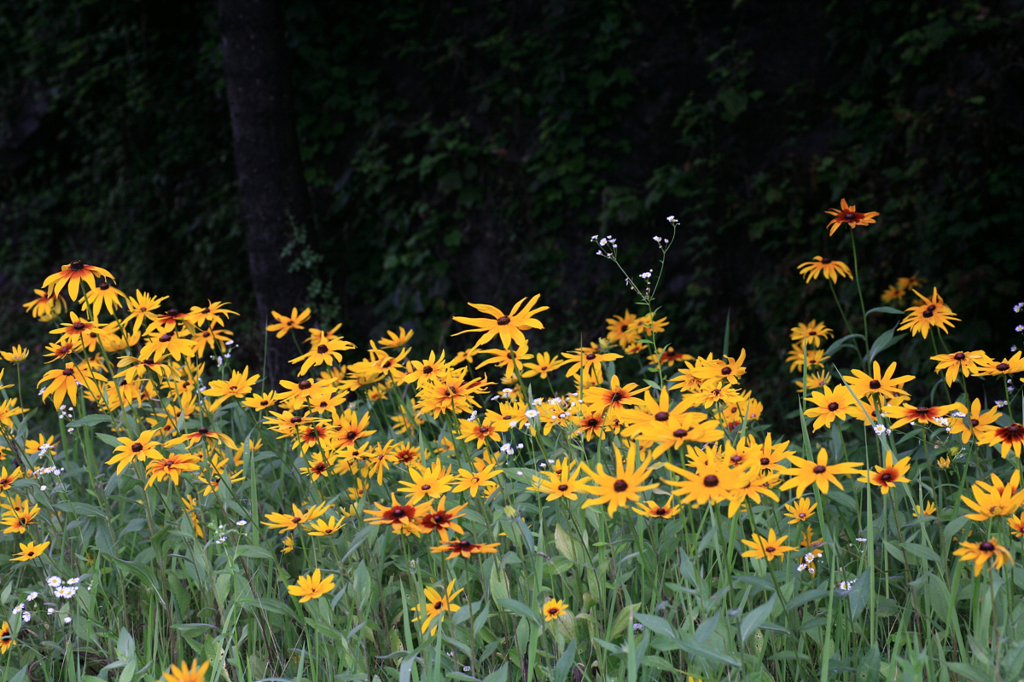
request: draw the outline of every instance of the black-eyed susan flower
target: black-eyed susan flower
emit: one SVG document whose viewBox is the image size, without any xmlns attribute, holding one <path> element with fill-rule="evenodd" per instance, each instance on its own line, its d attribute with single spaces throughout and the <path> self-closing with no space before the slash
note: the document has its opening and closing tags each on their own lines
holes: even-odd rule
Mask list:
<svg viewBox="0 0 1024 682">
<path fill-rule="evenodd" d="M 1024 358 L 1022 358 L 1022 351 L 1017 351 L 1013 356 L 999 360 L 989 358 L 983 363 L 982 369 L 976 374 L 986 376 L 1006 375 L 1024 372 Z"/>
<path fill-rule="evenodd" d="M 879 487 L 883 496 L 898 483 L 902 482 L 906 483 L 910 481 L 906 476 L 910 469 L 910 455 L 894 463 L 892 452 L 887 450 L 884 466 L 876 465 L 873 471 L 866 474 L 861 480 L 875 486 Z"/>
<path fill-rule="evenodd" d="M 919 504 L 915 505 L 915 510 L 912 515 L 916 518 L 927 516 L 934 516 L 937 511 L 937 507 L 933 501 L 928 501 L 923 508 Z"/>
<path fill-rule="evenodd" d="M 1008 523 L 1011 533 L 1016 538 L 1020 539 L 1024 538 L 1024 514 L 1019 514 L 1012 516 L 1008 519 Z"/>
<path fill-rule="evenodd" d="M 927 338 L 929 332 L 932 328 L 937 328 L 944 332 L 953 327 L 953 322 L 961 321 L 938 294 L 934 286 L 931 298 L 925 297 L 914 289 L 914 294 L 922 301 L 921 305 L 908 307 L 905 311 L 907 315 L 899 325 L 898 330 L 909 329 L 912 335 L 921 334 L 923 338 Z"/>
<path fill-rule="evenodd" d="M 735 467 L 727 460 L 714 455 L 708 455 L 704 460 L 690 462 L 694 470 L 679 467 L 668 462 L 664 465 L 668 470 L 682 477 L 681 481 L 662 479 L 663 483 L 677 489 L 676 495 L 681 495 L 683 503 L 697 506 L 731 500 L 734 491 L 747 485 L 756 478 L 760 470 L 749 461 L 745 467 Z"/>
<path fill-rule="evenodd" d="M 22 477 L 22 472 L 21 467 L 16 467 L 9 473 L 5 466 L 0 473 L 0 491 L 4 492 L 10 489 L 15 481 Z"/>
<path fill-rule="evenodd" d="M 546 500 L 551 501 L 562 498 L 570 500 L 576 500 L 579 493 L 586 492 L 587 484 L 591 479 L 587 476 L 581 477 L 580 463 L 566 457 L 558 461 L 547 470 L 541 472 L 541 477 L 533 476 L 533 485 L 527 489 L 547 495 Z"/>
<path fill-rule="evenodd" d="M 29 355 L 29 351 L 20 345 L 14 345 L 10 351 L 0 351 L 0 355 L 5 361 L 16 364 L 23 362 Z"/>
<path fill-rule="evenodd" d="M 159 443 L 153 439 L 159 434 L 159 430 L 143 430 L 137 438 L 122 437 L 117 439 L 121 444 L 113 449 L 114 456 L 105 463 L 111 465 L 117 464 L 117 474 L 121 474 L 127 466 L 133 462 L 142 462 L 148 459 L 156 459 L 161 458 L 161 454 L 157 451 L 156 447 Z"/>
<path fill-rule="evenodd" d="M 16 645 L 16 642 L 11 633 L 11 628 L 9 622 L 4 621 L 0 627 L 0 653 L 6 654 L 11 647 Z"/>
<path fill-rule="evenodd" d="M 162 481 L 169 478 L 175 486 L 179 484 L 181 474 L 199 470 L 199 457 L 190 453 L 170 453 L 165 457 L 153 458 L 147 464 L 146 469 L 149 476 L 145 487 L 150 487 L 153 483 Z"/>
<path fill-rule="evenodd" d="M 412 524 L 416 524 L 416 519 L 421 515 L 421 510 L 413 504 L 402 504 L 397 501 L 395 494 L 391 493 L 391 506 L 375 503 L 376 510 L 365 509 L 365 512 L 368 516 L 367 523 L 374 525 L 391 525 L 393 532 L 401 532 L 401 527 Z"/>
<path fill-rule="evenodd" d="M 948 386 L 952 386 L 953 382 L 960 376 L 967 377 L 981 373 L 986 363 L 991 360 L 984 351 L 976 350 L 974 351 L 958 351 L 953 353 L 934 355 L 930 359 L 938 362 L 934 372 L 939 373 L 945 370 L 945 379 Z"/>
<path fill-rule="evenodd" d="M 954 411 L 950 414 L 949 427 L 950 435 L 960 435 L 963 443 L 967 443 L 973 435 L 979 440 L 994 428 L 995 423 L 1002 415 L 995 406 L 983 413 L 980 400 L 975 397 L 969 410 L 963 403 L 958 402 L 953 404 Z"/>
<path fill-rule="evenodd" d="M 863 472 L 858 470 L 863 464 L 856 462 L 851 462 L 828 464 L 828 452 L 821 447 L 815 461 L 808 461 L 793 455 L 789 455 L 789 461 L 793 466 L 780 472 L 790 477 L 781 487 L 781 491 L 796 488 L 796 494 L 800 497 L 809 486 L 814 485 L 820 489 L 823 495 L 827 495 L 831 484 L 836 485 L 840 490 L 844 489 L 837 476 L 842 475 L 855 475 Z"/>
<path fill-rule="evenodd" d="M 44 400 L 50 395 L 55 408 L 63 404 L 65 397 L 69 398 L 72 405 L 77 405 L 78 387 L 91 382 L 74 363 L 68 362 L 63 369 L 54 369 L 45 373 L 38 383 L 40 385 L 48 383 L 40 398 Z"/>
<path fill-rule="evenodd" d="M 852 229 L 858 226 L 865 226 L 875 222 L 874 218 L 880 214 L 877 212 L 870 212 L 866 213 L 856 212 L 856 205 L 848 205 L 843 197 L 839 208 L 830 208 L 824 212 L 833 217 L 826 226 L 829 230 L 830 237 L 841 225 L 846 224 Z"/>
<path fill-rule="evenodd" d="M 46 322 L 51 321 L 64 310 L 64 300 L 60 295 L 56 294 L 50 295 L 46 290 L 38 289 L 34 289 L 37 298 L 22 305 L 33 318 Z"/>
<path fill-rule="evenodd" d="M 12 556 L 11 561 L 23 562 L 38 558 L 49 546 L 51 542 L 47 541 L 37 545 L 33 542 L 25 543 L 19 543 L 20 551 Z"/>
<path fill-rule="evenodd" d="M 447 561 L 460 557 L 469 559 L 473 554 L 490 553 L 496 553 L 500 543 L 474 543 L 465 539 L 457 539 L 459 540 L 448 541 L 439 546 L 431 547 L 431 553 L 448 553 Z"/>
<path fill-rule="evenodd" d="M 846 386 L 839 386 L 834 389 L 828 386 L 824 386 L 821 391 L 817 391 L 809 395 L 807 400 L 815 406 L 804 411 L 804 416 L 816 418 L 811 427 L 816 431 L 829 426 L 837 418 L 845 421 L 848 416 L 855 416 L 860 413 L 861 408 L 860 403 Z"/>
<path fill-rule="evenodd" d="M 271 314 L 277 322 L 266 327 L 266 331 L 274 333 L 277 339 L 283 338 L 289 331 L 305 329 L 304 324 L 311 316 L 311 311 L 308 307 L 300 313 L 294 306 L 290 315 L 287 316 L 271 310 Z"/>
<path fill-rule="evenodd" d="M 640 459 L 635 442 L 631 443 L 625 455 L 615 445 L 615 474 L 609 474 L 605 472 L 602 464 L 598 462 L 596 471 L 582 463 L 582 468 L 593 483 L 585 488 L 587 493 L 594 496 L 583 503 L 583 508 L 603 504 L 607 504 L 609 516 L 613 516 L 616 510 L 630 502 L 638 502 L 641 492 L 654 488 L 657 484 L 643 485 L 650 472 L 651 457 L 649 455 Z"/>
<path fill-rule="evenodd" d="M 544 617 L 546 622 L 555 620 L 568 611 L 568 607 L 567 604 L 560 600 L 552 598 L 545 602 L 541 608 L 541 612 Z"/>
<path fill-rule="evenodd" d="M 114 278 L 108 270 L 97 266 L 88 265 L 77 260 L 62 266 L 60 271 L 49 276 L 44 280 L 43 285 L 51 296 L 58 296 L 66 286 L 71 301 L 77 301 L 81 283 L 87 283 L 91 289 L 96 286 L 95 276 L 101 275 L 113 282 Z"/>
<path fill-rule="evenodd" d="M 663 503 L 659 503 L 653 500 L 644 501 L 633 507 L 633 511 L 642 516 L 653 518 L 667 519 L 678 515 L 682 509 L 681 505 L 673 504 L 671 496 Z"/>
<path fill-rule="evenodd" d="M 335 585 L 332 574 L 321 578 L 321 573 L 318 567 L 312 574 L 298 577 L 296 585 L 289 585 L 287 589 L 292 596 L 300 597 L 299 602 L 302 603 L 322 597 L 328 592 L 334 589 Z"/>
<path fill-rule="evenodd" d="M 960 542 L 960 548 L 953 552 L 954 556 L 959 556 L 961 562 L 974 561 L 974 577 L 979 576 L 987 561 L 991 559 L 993 568 L 998 570 L 1006 563 L 1015 564 L 1008 549 L 1000 545 L 994 537 L 988 540 L 978 543 Z"/>
<path fill-rule="evenodd" d="M 890 405 L 885 410 L 885 414 L 893 421 L 890 428 L 895 429 L 913 423 L 924 425 L 928 424 L 937 425 L 945 425 L 938 421 L 953 409 L 954 405 L 930 406 L 917 407 L 909 404 Z"/>
<path fill-rule="evenodd" d="M 977 521 L 984 521 L 999 516 L 1008 516 L 1014 513 L 1024 502 L 1024 491 L 1020 490 L 1021 473 L 1017 470 L 1005 485 L 996 474 L 991 474 L 991 482 L 980 480 L 973 484 L 971 490 L 973 499 L 965 495 L 961 496 L 961 501 L 975 512 L 964 515 L 969 519 Z"/>
<path fill-rule="evenodd" d="M 298 373 L 299 377 L 305 375 L 312 367 L 324 365 L 332 366 L 335 362 L 341 363 L 342 359 L 342 352 L 355 348 L 355 344 L 338 337 L 330 339 L 322 339 L 307 352 L 288 361 L 293 364 L 302 363 Z"/>
<path fill-rule="evenodd" d="M 820 256 L 816 256 L 812 261 L 801 263 L 798 267 L 798 271 L 805 279 L 807 283 L 820 276 L 828 279 L 837 284 L 839 277 L 852 278 L 852 272 L 849 266 L 843 262 Z"/>
<path fill-rule="evenodd" d="M 210 407 L 210 411 L 214 411 L 230 397 L 243 398 L 251 392 L 254 385 L 260 378 L 260 374 L 249 375 L 249 369 L 246 365 L 241 372 L 233 370 L 229 379 L 223 380 L 211 380 L 208 387 L 202 394 L 216 399 Z"/>
<path fill-rule="evenodd" d="M 819 348 L 808 348 L 801 344 L 794 344 L 787 356 L 785 361 L 789 363 L 791 372 L 802 372 L 804 365 L 806 364 L 808 371 L 823 367 L 825 361 L 831 357 L 824 354 L 826 350 Z"/>
<path fill-rule="evenodd" d="M 433 620 L 438 619 L 431 630 L 431 636 L 435 635 L 438 627 L 442 621 L 446 612 L 457 612 L 461 607 L 453 601 L 464 589 L 453 590 L 455 581 L 454 578 L 447 586 L 446 592 L 442 594 L 432 587 L 424 588 L 426 618 L 423 618 L 420 605 L 413 606 L 411 610 L 421 613 L 411 622 L 419 622 L 422 617 L 421 633 L 426 633 Z"/>
<path fill-rule="evenodd" d="M 467 504 L 462 504 L 450 509 L 446 509 L 446 496 L 442 495 L 435 506 L 429 506 L 421 511 L 421 515 L 415 520 L 428 532 L 437 531 L 442 542 L 449 542 L 449 531 L 459 534 L 464 533 L 463 529 L 455 520 L 461 517 Z"/>
<path fill-rule="evenodd" d="M 763 558 L 770 562 L 775 558 L 779 557 L 788 552 L 795 551 L 797 547 L 787 546 L 783 544 L 789 535 L 784 535 L 777 538 L 774 529 L 770 529 L 768 537 L 764 537 L 757 534 L 752 534 L 751 540 L 741 539 L 741 542 L 750 548 L 750 549 L 742 553 L 742 557 L 753 558 Z"/>
<path fill-rule="evenodd" d="M 476 497 L 482 487 L 486 496 L 498 487 L 498 483 L 495 479 L 505 470 L 496 468 L 496 462 L 489 462 L 482 458 L 478 458 L 473 461 L 473 471 L 459 468 L 458 473 L 453 479 L 453 493 L 468 491 L 472 497 Z"/>
<path fill-rule="evenodd" d="M 833 330 L 829 328 L 823 323 L 812 319 L 809 323 L 800 323 L 790 330 L 790 339 L 795 342 L 802 344 L 806 343 L 807 346 L 819 347 L 822 341 L 832 337 Z"/>
<path fill-rule="evenodd" d="M 809 498 L 802 497 L 789 504 L 785 504 L 785 511 L 784 516 L 790 518 L 789 525 L 797 524 L 808 520 L 813 517 L 817 504 L 811 502 Z"/>
<path fill-rule="evenodd" d="M 544 329 L 543 324 L 535 318 L 536 314 L 548 310 L 548 306 L 534 307 L 540 298 L 538 293 L 526 302 L 527 298 L 520 299 L 507 315 L 492 305 L 468 303 L 471 307 L 494 318 L 473 318 L 457 316 L 452 319 L 473 328 L 457 332 L 452 336 L 473 332 L 482 334 L 475 345 L 479 348 L 497 335 L 504 348 L 508 349 L 513 340 L 520 347 L 528 345 L 523 332 L 528 329 Z"/>
<path fill-rule="evenodd" d="M 1006 458 L 1011 449 L 1020 459 L 1022 447 L 1024 443 L 1024 425 L 1017 423 L 1012 423 L 1008 426 L 991 428 L 985 432 L 983 436 L 979 437 L 979 443 L 991 446 L 999 449 L 1002 457 Z"/>
<path fill-rule="evenodd" d="M 387 331 L 385 336 L 378 340 L 377 342 L 380 347 L 393 349 L 407 345 L 411 340 L 415 333 L 413 329 L 407 330 L 404 327 L 400 327 L 397 333 L 390 330 Z"/>
<path fill-rule="evenodd" d="M 843 377 L 849 387 L 857 397 L 863 400 L 876 396 L 889 399 L 908 394 L 902 386 L 916 377 L 910 375 L 894 376 L 897 366 L 895 362 L 891 363 L 883 373 L 878 362 L 874 360 L 871 375 L 853 368 L 850 375 Z"/>
</svg>

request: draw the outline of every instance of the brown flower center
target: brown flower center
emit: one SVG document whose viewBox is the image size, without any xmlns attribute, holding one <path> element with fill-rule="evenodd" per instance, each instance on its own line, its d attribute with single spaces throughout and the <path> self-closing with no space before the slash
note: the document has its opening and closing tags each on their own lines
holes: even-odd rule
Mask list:
<svg viewBox="0 0 1024 682">
<path fill-rule="evenodd" d="M 563 483 L 558 486 L 558 490 L 562 492 L 565 492 L 569 487 L 568 485 Z"/>
<path fill-rule="evenodd" d="M 812 471 L 816 474 L 821 474 L 825 472 L 826 471 L 826 467 L 822 465 L 819 464 L 814 467 Z"/>
<path fill-rule="evenodd" d="M 131 447 L 132 451 L 137 453 L 143 450 L 143 446 L 139 443 L 133 443 Z"/>
<path fill-rule="evenodd" d="M 834 411 L 838 410 L 839 406 L 837 402 L 832 402 L 828 404 L 827 409 L 830 411 Z"/>
<path fill-rule="evenodd" d="M 880 381 L 876 380 L 872 380 L 869 384 L 869 386 L 872 390 L 876 390 L 880 388 L 882 386 L 881 385 Z"/>
<path fill-rule="evenodd" d="M 586 360 L 591 361 L 595 359 L 596 355 L 593 353 L 589 353 L 585 355 Z"/>
<path fill-rule="evenodd" d="M 688 434 L 688 430 L 680 428 L 681 429 L 676 429 L 673 433 L 673 438 L 683 438 Z"/>
<path fill-rule="evenodd" d="M 656 421 L 667 421 L 669 417 L 668 412 L 660 411 L 653 416 Z"/>
<path fill-rule="evenodd" d="M 75 271 L 80 271 L 85 267 L 81 261 L 76 260 L 69 264 L 69 269 Z"/>
<path fill-rule="evenodd" d="M 985 541 L 979 544 L 979 549 L 985 552 L 994 552 L 995 548 L 994 544 L 988 541 Z"/>
<path fill-rule="evenodd" d="M 328 349 L 327 345 L 321 344 L 317 346 L 317 353 L 319 354 L 323 354 L 327 353 Z"/>
<path fill-rule="evenodd" d="M 880 479 L 884 482 L 888 482 L 894 479 L 891 473 L 887 472 L 884 472 L 880 477 Z"/>
<path fill-rule="evenodd" d="M 504 316 L 499 317 L 496 322 L 499 325 L 507 325 L 510 323 L 510 319 L 508 316 L 502 315 Z"/>
<path fill-rule="evenodd" d="M 1009 364 L 1005 362 L 1000 362 L 1000 363 L 996 365 L 996 369 L 1000 371 L 1001 372 L 1005 371 L 1009 368 Z"/>
<path fill-rule="evenodd" d="M 63 374 L 66 376 L 70 376 L 74 374 L 74 369 L 70 367 L 63 369 Z"/>
<path fill-rule="evenodd" d="M 761 466 L 769 466 L 770 464 L 770 459 L 767 457 L 761 457 L 760 462 Z"/>
<path fill-rule="evenodd" d="M 927 310 L 922 313 L 922 317 L 926 318 L 930 318 L 934 315 L 934 311 Z"/>
<path fill-rule="evenodd" d="M 712 474 L 706 475 L 703 480 L 704 487 L 716 487 L 719 483 L 718 477 Z"/>
<path fill-rule="evenodd" d="M 301 390 L 307 390 L 311 387 L 312 383 L 308 380 L 301 380 L 303 381 L 299 382 L 298 387 Z"/>
<path fill-rule="evenodd" d="M 629 486 L 627 482 L 621 479 L 614 481 L 613 488 L 615 492 L 621 493 L 627 490 Z"/>
<path fill-rule="evenodd" d="M 966 356 L 965 353 L 961 352 L 957 352 L 953 356 L 955 360 L 960 361 L 964 360 Z"/>
</svg>

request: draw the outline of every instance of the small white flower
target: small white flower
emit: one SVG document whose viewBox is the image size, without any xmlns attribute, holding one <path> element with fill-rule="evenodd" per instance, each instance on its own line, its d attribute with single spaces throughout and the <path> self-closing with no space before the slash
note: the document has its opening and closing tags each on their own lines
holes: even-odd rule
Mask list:
<svg viewBox="0 0 1024 682">
<path fill-rule="evenodd" d="M 37 598 L 39 597 L 38 592 L 33 591 L 29 593 L 26 597 L 26 601 L 33 601 Z"/>
<path fill-rule="evenodd" d="M 633 623 L 632 627 L 635 633 L 636 632 L 643 632 L 644 628 L 643 624 L 641 623 Z"/>
<path fill-rule="evenodd" d="M 539 411 L 532 409 L 525 411 L 524 416 L 527 418 L 531 419 L 535 418 L 539 416 Z"/>
<path fill-rule="evenodd" d="M 23 603 L 19 604 L 13 609 L 12 614 L 17 614 L 24 610 L 25 605 L 26 604 Z"/>
<path fill-rule="evenodd" d="M 1020 313 L 1024 308 L 1024 302 L 1019 302 L 1021 303 L 1017 303 L 1013 308 L 1014 313 Z"/>
<path fill-rule="evenodd" d="M 798 572 L 802 572 L 807 569 L 807 565 L 803 563 L 802 563 L 797 567 Z"/>
<path fill-rule="evenodd" d="M 543 469 L 547 467 L 547 464 L 544 462 L 540 462 L 538 466 Z"/>
<path fill-rule="evenodd" d="M 523 476 L 523 471 L 519 470 L 521 471 L 517 471 L 516 474 L 518 476 Z"/>
<path fill-rule="evenodd" d="M 857 536 L 856 541 L 864 543 L 865 542 L 867 542 L 867 539 L 862 537 L 858 537 Z"/>
<path fill-rule="evenodd" d="M 996 400 L 995 399 L 994 404 L 997 408 L 1004 408 L 1007 404 L 1005 400 Z"/>
<path fill-rule="evenodd" d="M 639 277 L 646 280 L 651 278 L 652 277 L 652 273 L 651 271 L 647 271 L 645 272 L 640 274 Z"/>
<path fill-rule="evenodd" d="M 27 611 L 26 611 L 22 613 L 22 619 L 24 623 L 27 623 L 31 621 L 31 613 Z"/>
<path fill-rule="evenodd" d="M 70 578 L 67 582 L 68 585 L 76 585 L 80 583 L 81 582 L 81 578 L 79 577 Z"/>
<path fill-rule="evenodd" d="M 677 222 L 675 216 L 668 216 L 667 219 L 670 223 L 673 222 Z"/>
<path fill-rule="evenodd" d="M 805 563 L 813 563 L 816 557 L 817 556 L 813 553 L 806 553 L 803 558 Z"/>
<path fill-rule="evenodd" d="M 522 443 L 518 443 L 516 446 L 517 449 L 522 449 L 524 446 L 524 444 Z"/>
<path fill-rule="evenodd" d="M 241 527 L 247 525 L 247 521 L 243 519 L 241 520 L 236 521 L 235 525 Z"/>
<path fill-rule="evenodd" d="M 47 610 L 47 615 L 53 615 L 53 614 L 55 611 L 55 609 L 51 607 L 48 607 Z"/>
<path fill-rule="evenodd" d="M 63 583 L 63 581 L 60 577 L 56 576 L 49 576 L 46 581 L 48 585 L 52 588 L 56 588 L 60 587 Z"/>
<path fill-rule="evenodd" d="M 47 488 L 47 486 L 45 485 L 41 485 L 40 487 L 40 491 L 45 491 Z"/>
<path fill-rule="evenodd" d="M 1022 332 L 1024 332 L 1024 325 L 1018 325 L 1015 327 L 1015 331 L 1019 333 Z"/>
<path fill-rule="evenodd" d="M 877 424 L 872 427 L 874 432 L 877 436 L 881 436 L 885 434 L 886 430 L 885 426 L 881 424 Z"/>
<path fill-rule="evenodd" d="M 66 616 L 63 620 L 65 624 L 69 624 L 72 622 L 72 618 L 70 616 Z"/>
</svg>

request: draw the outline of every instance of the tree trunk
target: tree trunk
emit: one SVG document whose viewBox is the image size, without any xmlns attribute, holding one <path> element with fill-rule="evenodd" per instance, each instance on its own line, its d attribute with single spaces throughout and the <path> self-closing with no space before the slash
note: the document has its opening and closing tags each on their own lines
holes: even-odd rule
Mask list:
<svg viewBox="0 0 1024 682">
<path fill-rule="evenodd" d="M 223 48 L 223 69 L 231 120 L 241 219 L 245 232 L 252 284 L 261 323 L 266 326 L 272 309 L 288 315 L 293 305 L 301 308 L 306 292 L 306 278 L 288 271 L 288 264 L 281 257 L 282 250 L 290 240 L 294 226 L 311 226 L 312 211 L 301 165 L 282 12 L 278 0 L 219 0 L 218 6 Z M 276 343 L 271 336 L 267 369 L 276 379 L 290 373 L 286 360 L 296 352 L 288 338 Z"/>
</svg>

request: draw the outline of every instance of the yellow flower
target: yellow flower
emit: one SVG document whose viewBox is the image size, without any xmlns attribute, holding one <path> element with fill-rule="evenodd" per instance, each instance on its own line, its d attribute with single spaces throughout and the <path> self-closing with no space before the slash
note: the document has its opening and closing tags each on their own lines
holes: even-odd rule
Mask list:
<svg viewBox="0 0 1024 682">
<path fill-rule="evenodd" d="M 887 494 L 890 489 L 894 487 L 896 483 L 902 482 L 906 483 L 910 481 L 906 476 L 910 468 L 910 455 L 894 463 L 892 452 L 888 450 L 886 454 L 885 466 L 875 466 L 875 471 L 866 474 L 860 481 L 865 482 L 869 481 L 873 485 L 880 487 L 883 495 Z"/>
<path fill-rule="evenodd" d="M 426 633 L 432 620 L 437 618 L 437 622 L 431 631 L 431 636 L 435 635 L 439 624 L 443 621 L 444 612 L 457 612 L 461 607 L 453 602 L 454 598 L 462 592 L 462 588 L 453 592 L 455 582 L 454 578 L 447 586 L 446 593 L 443 595 L 431 587 L 424 588 L 424 594 L 426 601 L 426 616 L 421 627 L 421 632 Z M 421 612 L 421 606 L 416 604 L 411 610 Z M 422 619 L 420 615 L 411 622 L 417 622 Z"/>
<path fill-rule="evenodd" d="M 980 575 L 986 561 L 991 559 L 995 569 L 1000 569 L 1008 560 L 1011 565 L 1015 563 L 1008 549 L 1000 545 L 993 536 L 990 540 L 977 543 L 961 542 L 959 547 L 953 554 L 960 557 L 960 561 L 975 561 L 974 576 Z"/>
<path fill-rule="evenodd" d="M 114 279 L 110 272 L 101 267 L 84 264 L 77 260 L 69 264 L 63 265 L 60 272 L 48 276 L 43 283 L 51 297 L 59 295 L 66 285 L 71 301 L 77 301 L 81 282 L 87 283 L 91 288 L 95 286 L 95 275 L 101 275 L 113 282 Z"/>
<path fill-rule="evenodd" d="M 51 542 L 47 541 L 38 545 L 32 542 L 27 543 L 19 543 L 20 548 L 20 552 L 12 556 L 11 561 L 15 561 L 22 562 L 34 559 L 41 555 L 49 546 Z"/>
<path fill-rule="evenodd" d="M 617 445 L 614 447 L 615 455 L 615 475 L 605 473 L 603 465 L 598 462 L 596 471 L 582 463 L 582 468 L 591 479 L 594 485 L 587 485 L 586 492 L 596 497 L 583 502 L 583 508 L 607 503 L 609 517 L 621 506 L 625 506 L 629 501 L 638 502 L 640 492 L 654 488 L 657 484 L 642 485 L 650 472 L 649 466 L 652 460 L 649 455 L 641 460 L 638 467 L 636 460 L 638 456 L 636 444 L 632 442 L 624 458 Z"/>
<path fill-rule="evenodd" d="M 791 340 L 798 343 L 805 343 L 809 347 L 819 347 L 823 339 L 826 340 L 832 336 L 833 331 L 824 324 L 812 319 L 809 323 L 800 323 L 791 329 Z"/>
<path fill-rule="evenodd" d="M 291 330 L 301 330 L 306 328 L 302 325 L 311 317 L 311 311 L 308 307 L 300 314 L 294 306 L 289 317 L 272 310 L 271 314 L 277 321 L 277 323 L 266 326 L 266 332 L 275 332 L 278 339 L 282 338 Z"/>
<path fill-rule="evenodd" d="M 954 353 L 934 355 L 930 358 L 938 363 L 935 369 L 936 374 L 945 370 L 945 379 L 948 386 L 952 385 L 959 375 L 965 377 L 980 374 L 984 367 L 986 362 L 991 360 L 984 351 L 959 351 Z"/>
<path fill-rule="evenodd" d="M 499 337 L 504 348 L 508 349 L 512 340 L 520 347 L 527 345 L 527 341 L 522 332 L 527 329 L 544 329 L 543 323 L 533 317 L 538 313 L 548 310 L 547 306 L 533 308 L 541 296 L 537 294 L 524 306 L 525 298 L 519 300 L 507 315 L 492 305 L 468 303 L 477 310 L 493 317 L 494 319 L 483 318 L 453 317 L 455 321 L 475 328 L 459 331 L 452 336 L 473 332 L 483 334 L 476 343 L 477 347 L 482 346 L 495 336 Z"/>
<path fill-rule="evenodd" d="M 544 603 L 541 609 L 541 613 L 545 616 L 545 622 L 555 620 L 563 614 L 567 612 L 568 608 L 566 604 L 560 600 L 559 600 L 553 598 Z"/>
<path fill-rule="evenodd" d="M 10 352 L 4 351 L 0 351 L 0 355 L 5 361 L 17 364 L 25 360 L 29 355 L 29 351 L 20 345 L 14 345 Z"/>
<path fill-rule="evenodd" d="M 848 265 L 843 262 L 820 256 L 816 256 L 812 261 L 801 263 L 798 267 L 799 273 L 804 276 L 807 283 L 816 278 L 820 275 L 830 280 L 834 283 L 837 283 L 839 277 L 852 278 L 852 272 Z"/>
<path fill-rule="evenodd" d="M 299 577 L 296 585 L 289 585 L 287 589 L 292 596 L 300 597 L 300 604 L 314 599 L 318 599 L 335 587 L 333 580 L 333 575 L 329 575 L 321 579 L 320 569 L 318 568 L 310 575 Z"/>
<path fill-rule="evenodd" d="M 206 673 L 210 665 L 208 661 L 199 666 L 197 660 L 194 659 L 190 668 L 187 662 L 183 661 L 177 666 L 172 664 L 170 671 L 164 673 L 162 682 L 204 682 Z"/>
<path fill-rule="evenodd" d="M 922 305 L 909 307 L 905 310 L 907 314 L 899 326 L 898 330 L 910 329 L 912 336 L 919 334 L 926 339 L 930 329 L 938 327 L 943 333 L 948 331 L 947 327 L 952 328 L 954 322 L 960 321 L 953 311 L 944 303 L 942 297 L 937 294 L 937 288 L 933 288 L 932 298 L 927 298 L 913 289 L 914 293 L 923 301 Z"/>
<path fill-rule="evenodd" d="M 809 498 L 802 497 L 789 504 L 785 505 L 785 516 L 791 519 L 788 523 L 791 525 L 809 520 L 814 514 L 817 505 L 811 503 Z"/>
<path fill-rule="evenodd" d="M 923 516 L 932 516 L 937 512 L 937 508 L 934 502 L 928 501 L 923 509 L 922 509 L 920 505 L 915 505 L 915 511 L 912 513 L 915 518 Z"/>
<path fill-rule="evenodd" d="M 0 653 L 7 653 L 10 648 L 16 644 L 16 642 L 11 634 L 11 629 L 8 622 L 4 621 L 0 630 Z"/>
<path fill-rule="evenodd" d="M 784 553 L 797 550 L 796 548 L 782 544 L 788 537 L 788 534 L 777 538 L 774 529 L 770 529 L 768 537 L 763 537 L 757 534 L 753 534 L 751 540 L 741 539 L 741 542 L 751 548 L 747 551 L 743 552 L 742 556 L 750 558 L 764 558 L 769 562 L 777 557 L 781 557 Z"/>
<path fill-rule="evenodd" d="M 830 483 L 835 485 L 842 491 L 843 487 L 836 476 L 840 474 L 846 474 L 850 475 L 859 473 L 858 468 L 862 466 L 860 463 L 850 462 L 828 465 L 828 452 L 822 447 L 818 453 L 816 461 L 809 461 L 792 455 L 788 458 L 793 467 L 779 472 L 792 477 L 782 485 L 781 490 L 797 488 L 797 495 L 802 495 L 809 485 L 816 485 L 824 495 L 828 494 Z"/>
<path fill-rule="evenodd" d="M 829 230 L 830 237 L 842 224 L 846 224 L 852 229 L 858 226 L 865 226 L 875 222 L 874 218 L 880 214 L 877 212 L 870 212 L 866 213 L 856 212 L 856 205 L 848 205 L 845 198 L 841 198 L 841 208 L 830 208 L 824 212 L 834 217 L 826 226 Z"/>
</svg>

